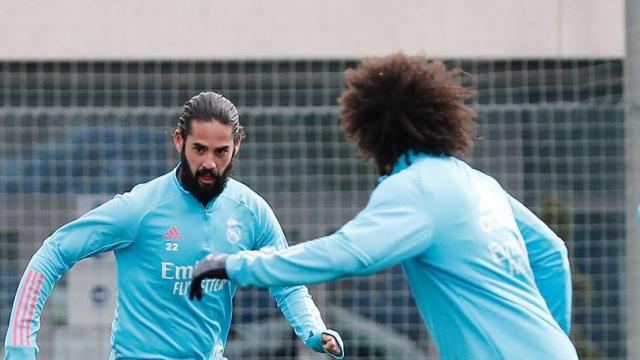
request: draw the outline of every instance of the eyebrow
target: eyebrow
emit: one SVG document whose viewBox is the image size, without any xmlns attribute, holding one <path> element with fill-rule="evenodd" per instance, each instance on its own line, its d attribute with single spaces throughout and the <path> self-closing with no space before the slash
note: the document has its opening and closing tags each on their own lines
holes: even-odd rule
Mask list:
<svg viewBox="0 0 640 360">
<path fill-rule="evenodd" d="M 204 149 L 209 149 L 209 147 L 208 146 L 198 142 L 194 142 L 193 144 L 192 142 L 192 148 L 199 147 L 206 148 Z M 228 145 L 225 145 L 215 148 L 215 150 L 225 150 L 230 148 L 232 146 Z"/>
</svg>

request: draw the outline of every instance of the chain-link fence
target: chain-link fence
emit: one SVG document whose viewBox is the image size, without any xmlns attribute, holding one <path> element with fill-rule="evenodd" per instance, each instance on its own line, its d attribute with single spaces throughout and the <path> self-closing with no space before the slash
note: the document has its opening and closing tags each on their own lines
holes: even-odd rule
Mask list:
<svg viewBox="0 0 640 360">
<path fill-rule="evenodd" d="M 236 103 L 248 135 L 236 162 L 235 176 L 261 194 L 272 205 L 292 243 L 308 240 L 336 230 L 363 206 L 377 179 L 372 165 L 355 157 L 354 147 L 343 140 L 338 127 L 336 100 L 343 87 L 342 71 L 355 63 L 350 61 L 250 61 L 242 62 L 0 62 L 0 332 L 4 338 L 17 282 L 31 255 L 52 231 L 110 196 L 170 170 L 178 160 L 169 138 L 180 104 L 203 89 L 222 92 Z M 484 60 L 480 61 L 451 61 L 471 74 L 463 80 L 479 89 L 472 104 L 480 113 L 481 134 L 470 163 L 497 178 L 505 188 L 548 221 L 568 244 L 574 272 L 574 338 L 583 359 L 624 359 L 624 254 L 625 240 L 623 61 Z M 310 288 L 328 324 L 342 332 L 351 359 L 435 359 L 438 355 L 423 326 L 399 267 L 370 277 L 349 279 Z M 101 359 L 107 348 L 114 293 L 109 289 L 110 263 L 100 260 L 66 275 L 55 288 L 44 309 L 43 324 L 38 339 L 43 359 Z M 236 294 L 234 319 L 227 351 L 231 359 L 288 359 L 322 358 L 305 350 L 295 338 L 265 290 L 243 289 Z"/>
</svg>

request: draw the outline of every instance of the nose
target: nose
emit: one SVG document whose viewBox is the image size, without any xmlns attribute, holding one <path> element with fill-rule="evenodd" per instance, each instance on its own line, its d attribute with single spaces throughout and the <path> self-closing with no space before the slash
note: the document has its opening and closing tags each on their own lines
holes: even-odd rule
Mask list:
<svg viewBox="0 0 640 360">
<path fill-rule="evenodd" d="M 216 169 L 216 165 L 212 155 L 208 155 L 204 160 L 202 164 L 202 167 L 209 170 L 213 170 Z"/>
</svg>

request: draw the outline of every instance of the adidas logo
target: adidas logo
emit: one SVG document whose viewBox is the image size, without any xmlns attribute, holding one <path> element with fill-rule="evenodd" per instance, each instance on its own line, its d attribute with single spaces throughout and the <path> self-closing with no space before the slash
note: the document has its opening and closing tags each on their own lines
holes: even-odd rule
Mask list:
<svg viewBox="0 0 640 360">
<path fill-rule="evenodd" d="M 176 227 L 174 226 L 166 232 L 164 233 L 163 238 L 166 240 L 178 240 L 182 239 L 182 237 L 180 233 Z"/>
</svg>

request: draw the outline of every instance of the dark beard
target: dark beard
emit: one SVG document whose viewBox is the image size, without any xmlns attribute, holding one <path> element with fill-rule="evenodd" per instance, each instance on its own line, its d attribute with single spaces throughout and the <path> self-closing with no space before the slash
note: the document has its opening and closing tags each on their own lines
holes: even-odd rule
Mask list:
<svg viewBox="0 0 640 360">
<path fill-rule="evenodd" d="M 201 203 L 205 206 L 214 198 L 221 194 L 225 188 L 230 174 L 233 167 L 233 158 L 225 170 L 221 174 L 217 171 L 205 169 L 200 169 L 194 173 L 189 165 L 183 150 L 180 155 L 181 161 L 178 171 L 178 177 L 184 189 L 188 191 Z M 198 183 L 197 178 L 206 175 L 212 176 L 215 180 L 213 184 L 203 186 Z"/>
</svg>

